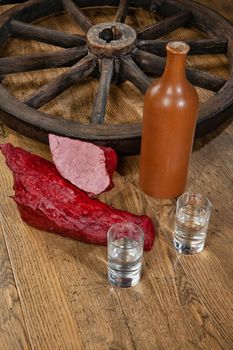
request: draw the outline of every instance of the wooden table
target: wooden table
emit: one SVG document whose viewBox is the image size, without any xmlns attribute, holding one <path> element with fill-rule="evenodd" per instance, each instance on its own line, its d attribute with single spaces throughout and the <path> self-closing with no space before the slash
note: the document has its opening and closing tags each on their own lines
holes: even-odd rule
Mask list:
<svg viewBox="0 0 233 350">
<path fill-rule="evenodd" d="M 116 187 L 108 193 L 101 196 L 101 199 L 112 205 L 138 214 L 145 213 L 153 218 L 158 231 L 157 237 L 152 251 L 144 254 L 144 274 L 140 284 L 130 289 L 114 289 L 110 287 L 107 278 L 106 248 L 85 244 L 31 228 L 22 222 L 14 202 L 9 196 L 13 193 L 12 186 L 12 176 L 0 155 L 0 214 L 0 350 L 36 349 L 41 350 L 72 350 L 91 349 L 128 350 L 132 349 L 147 350 L 229 349 L 233 349 L 233 308 L 232 285 L 233 270 L 232 257 L 232 232 L 233 221 L 232 217 L 233 125 L 228 123 L 212 134 L 196 142 L 193 151 L 187 188 L 207 194 L 213 203 L 213 210 L 209 229 L 206 250 L 195 256 L 185 256 L 177 254 L 174 250 L 171 243 L 175 201 L 157 201 L 146 196 L 138 189 L 138 156 L 121 158 L 118 170 L 114 177 Z M 9 142 L 50 159 L 48 147 L 26 138 L 2 126 L 1 128 L 0 143 Z M 223 2 L 202 0 L 233 19 L 233 7 L 230 0 Z"/>
</svg>

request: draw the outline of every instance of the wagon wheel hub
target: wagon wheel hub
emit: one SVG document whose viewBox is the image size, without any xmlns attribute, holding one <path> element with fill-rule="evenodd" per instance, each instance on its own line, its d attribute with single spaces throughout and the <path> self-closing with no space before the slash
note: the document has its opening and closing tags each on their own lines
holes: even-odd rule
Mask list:
<svg viewBox="0 0 233 350">
<path fill-rule="evenodd" d="M 88 31 L 87 36 L 87 44 L 91 52 L 98 56 L 105 57 L 118 57 L 129 53 L 135 48 L 137 36 L 136 35 L 136 31 L 128 25 L 117 22 L 108 22 L 95 25 Z"/>
</svg>

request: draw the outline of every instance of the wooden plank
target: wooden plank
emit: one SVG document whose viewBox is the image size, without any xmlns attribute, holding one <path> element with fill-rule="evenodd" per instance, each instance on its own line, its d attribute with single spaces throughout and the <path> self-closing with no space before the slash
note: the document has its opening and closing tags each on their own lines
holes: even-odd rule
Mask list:
<svg viewBox="0 0 233 350">
<path fill-rule="evenodd" d="M 22 302 L 22 308 L 27 330 L 29 334 L 32 349 L 43 349 L 50 350 L 59 349 L 85 349 L 80 334 L 80 328 L 76 323 L 69 304 L 67 300 L 67 296 L 62 286 L 62 282 L 57 273 L 57 268 L 53 261 L 53 257 L 46 249 L 46 242 L 42 236 L 37 236 L 37 231 L 25 226 L 19 216 L 16 206 L 9 197 L 12 192 L 12 176 L 9 172 L 5 173 L 4 157 L 0 156 L 1 167 L 0 188 L 6 188 L 1 198 L 1 208 L 2 226 L 5 233 L 6 244 L 10 249 L 9 255 L 12 262 L 16 283 Z M 9 290 L 5 289 L 5 295 L 8 299 L 8 309 L 9 315 L 15 314 L 16 318 L 18 311 L 17 296 L 12 285 L 9 285 Z M 14 334 L 18 334 L 18 338 L 22 340 L 22 344 L 18 343 L 18 347 L 9 347 L 9 350 L 16 349 L 28 349 L 26 342 L 23 338 L 24 332 L 21 326 L 20 330 L 20 320 L 16 320 L 16 324 L 12 317 L 12 325 L 17 324 L 16 328 L 11 330 L 9 337 L 14 342 Z M 17 140 L 9 139 L 4 139 L 4 142 L 10 141 L 16 144 Z M 8 317 L 5 311 L 3 319 Z M 2 335 L 0 330 L 0 340 Z M 13 298 L 12 303 L 9 301 Z M 9 271 L 9 279 L 11 275 Z"/>
<path fill-rule="evenodd" d="M 195 315 L 193 320 L 191 316 L 186 321 L 196 329 L 195 322 L 203 325 L 203 334 L 198 332 L 198 341 L 193 340 L 182 344 L 180 349 L 231 349 L 233 342 L 233 330 L 232 314 L 230 305 L 233 305 L 232 283 L 233 267 L 231 263 L 232 237 L 232 212 L 231 208 L 232 188 L 232 173 L 233 155 L 231 151 L 233 146 L 232 138 L 233 126 L 232 124 L 220 133 L 215 131 L 212 136 L 206 137 L 195 143 L 190 166 L 187 188 L 190 191 L 197 191 L 207 194 L 213 203 L 213 209 L 208 234 L 207 245 L 203 253 L 190 257 L 175 253 L 172 244 L 175 202 L 169 201 L 161 201 L 161 210 L 158 209 L 158 201 L 148 197 L 141 207 L 150 207 L 159 222 L 161 238 L 166 247 L 166 256 L 168 257 L 176 277 L 176 294 L 184 312 L 190 315 L 189 307 Z M 127 157 L 119 170 L 126 181 L 133 182 L 136 192 L 138 184 L 138 166 L 136 157 Z M 153 269 L 148 274 L 154 274 L 155 265 L 158 269 L 165 267 L 159 263 L 155 263 L 146 267 Z M 175 340 L 175 345 L 158 346 L 158 349 L 162 348 L 175 349 L 179 348 Z M 162 297 L 171 292 L 171 288 L 166 292 L 160 287 Z M 210 343 L 207 346 L 205 335 L 208 333 Z M 154 276 L 154 284 L 161 282 Z M 170 322 L 171 318 L 170 313 L 166 313 Z M 185 275 L 179 275 L 183 271 Z"/>
<path fill-rule="evenodd" d="M 23 350 L 30 350 L 31 348 L 23 315 L 18 292 L 15 281 L 12 268 L 8 254 L 7 249 L 5 242 L 4 235 L 4 227 L 2 224 L 2 212 L 0 212 L 0 311 L 0 339 L 1 349 L 8 350 L 16 349 Z M 9 185 L 9 179 L 1 171 L 2 183 L 5 186 Z"/>
<path fill-rule="evenodd" d="M 217 329 L 222 339 L 222 349 L 231 349 L 233 342 L 233 315 L 231 311 L 233 282 L 233 267 L 230 261 L 233 241 L 232 238 L 232 209 L 231 200 L 233 193 L 232 181 L 233 159 L 231 150 L 233 146 L 232 134 L 233 130 L 233 123 L 220 133 L 215 131 L 211 136 L 196 141 L 190 167 L 189 186 L 190 190 L 200 189 L 211 199 L 213 206 L 208 233 L 206 249 L 202 257 L 197 255 L 191 261 L 182 257 L 180 262 L 185 271 L 188 271 L 197 292 L 206 308 L 212 312 L 210 318 L 213 322 L 214 328 Z M 220 339 L 217 337 L 216 342 Z"/>
<path fill-rule="evenodd" d="M 213 312 L 219 311 L 214 302 L 216 294 L 220 299 L 222 289 L 231 287 L 225 284 L 225 275 L 214 287 L 216 273 L 223 273 L 222 266 L 224 255 L 218 252 L 219 256 L 212 260 L 208 259 L 209 247 L 195 258 L 176 255 L 171 245 L 173 215 L 175 202 L 154 200 L 144 195 L 138 188 L 138 156 L 123 158 L 119 170 L 122 175 L 116 173 L 114 179 L 116 186 L 112 191 L 101 195 L 102 200 L 137 214 L 144 212 L 160 223 L 159 233 L 153 251 L 144 255 L 144 274 L 141 283 L 132 289 L 124 290 L 112 289 L 108 284 L 106 272 L 106 248 L 89 245 L 33 229 L 22 223 L 9 196 L 12 185 L 8 186 L 3 203 L 4 221 L 11 258 L 14 263 L 14 269 L 19 285 L 22 289 L 23 309 L 34 348 L 38 349 L 45 348 L 49 350 L 55 348 L 76 350 L 80 348 L 80 339 L 73 342 L 71 332 L 76 326 L 87 350 L 99 349 L 108 350 L 112 348 L 129 350 L 137 348 L 144 350 L 177 349 L 187 350 L 204 349 L 231 349 L 232 324 L 229 322 L 220 329 L 220 323 L 230 316 L 231 309 L 226 310 L 226 305 L 231 305 L 231 299 L 221 300 L 224 310 L 223 314 L 213 316 Z M 48 147 L 21 137 L 10 134 L 6 140 L 49 158 Z M 208 149 L 200 149 L 194 168 L 199 175 L 200 167 L 206 167 L 206 153 L 213 147 L 209 144 Z M 206 182 L 203 182 L 204 177 L 190 177 L 190 186 L 198 186 L 201 192 L 205 190 Z M 219 180 L 223 182 L 218 191 L 222 191 L 226 183 L 230 186 L 230 176 L 224 173 Z M 0 167 L 11 183 L 11 176 L 4 164 L 3 157 L 0 156 Z M 222 200 L 216 201 L 220 193 L 213 192 L 216 209 L 222 208 Z M 221 137 L 229 147 L 231 128 Z M 231 254 L 227 247 L 229 243 L 225 240 L 223 251 L 230 258 Z M 200 276 L 207 268 L 216 270 L 209 275 Z M 231 228 L 227 226 L 224 236 L 230 235 Z M 196 289 L 196 275 L 202 279 L 198 282 L 200 287 Z M 13 222 L 17 227 L 13 234 L 11 229 Z M 212 222 L 210 230 L 219 230 Z M 225 217 L 232 221 L 230 210 Z M 209 161 L 208 172 L 211 171 L 213 163 Z M 211 246 L 216 239 L 212 233 Z M 206 305 L 206 297 L 213 300 Z M 68 309 L 72 320 L 67 317 Z M 3 184 L 1 175 L 0 180 L 1 189 Z M 189 262 L 188 268 L 183 262 Z M 199 260 L 198 265 L 192 262 Z M 221 157 L 221 149 L 217 155 Z M 71 338 L 67 339 L 67 331 Z M 213 288 L 213 295 L 209 287 Z M 205 287 L 201 286 L 201 280 Z"/>
</svg>

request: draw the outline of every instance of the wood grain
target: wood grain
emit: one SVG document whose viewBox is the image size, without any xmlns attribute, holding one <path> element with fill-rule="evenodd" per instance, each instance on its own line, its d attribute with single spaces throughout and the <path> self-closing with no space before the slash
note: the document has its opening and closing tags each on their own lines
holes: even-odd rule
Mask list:
<svg viewBox="0 0 233 350">
<path fill-rule="evenodd" d="M 204 54 L 226 53 L 227 49 L 227 40 L 221 39 L 202 39 L 198 40 L 187 40 L 186 42 L 190 47 L 189 55 Z M 142 49 L 149 52 L 154 53 L 160 56 L 166 56 L 166 45 L 168 44 L 169 40 L 140 40 L 137 45 L 139 49 Z"/>
<path fill-rule="evenodd" d="M 73 84 L 82 80 L 90 75 L 94 69 L 96 65 L 96 58 L 91 54 L 89 54 L 82 59 L 82 60 L 75 64 L 65 72 L 58 76 L 57 78 L 45 85 L 35 93 L 30 96 L 23 102 L 26 104 L 34 108 L 38 108 L 42 106 L 63 92 Z"/>
<path fill-rule="evenodd" d="M 220 77 L 210 75 L 202 70 L 187 67 L 187 76 L 194 85 L 218 93 L 201 106 L 196 128 L 195 137 L 200 137 L 215 129 L 225 121 L 229 119 L 233 108 L 233 100 L 230 92 L 233 86 L 233 26 L 217 13 L 192 1 L 188 3 L 184 0 L 171 0 L 161 3 L 161 1 L 152 1 L 141 3 L 141 0 L 135 0 L 134 6 L 141 6 L 146 10 L 153 11 L 160 5 L 155 20 L 165 16 L 165 19 L 149 26 L 143 26 L 144 29 L 135 30 L 118 22 L 110 29 L 108 23 L 102 23 L 92 27 L 87 34 L 87 42 L 90 51 L 98 56 L 106 55 L 111 57 L 130 53 L 136 43 L 136 30 L 139 37 L 153 39 L 159 35 L 166 34 L 185 24 L 193 26 L 211 37 L 223 37 L 227 39 L 227 52 L 230 68 L 230 73 L 227 80 Z M 98 142 L 107 146 L 112 146 L 121 154 L 137 154 L 140 150 L 140 142 L 142 123 L 131 124 L 131 128 L 124 124 L 120 124 L 116 127 L 108 123 L 101 125 L 94 125 L 80 124 L 74 121 L 67 121 L 65 117 L 57 119 L 52 115 L 35 110 L 45 105 L 67 89 L 70 85 L 63 88 L 58 79 L 59 90 L 55 80 L 55 91 L 51 95 L 48 90 L 53 90 L 53 85 L 47 84 L 39 90 L 39 94 L 32 94 L 34 101 L 27 106 L 13 98 L 2 85 L 1 90 L 1 121 L 19 131 L 24 135 L 35 138 L 40 141 L 48 143 L 48 133 L 57 133 L 64 136 Z M 88 20 L 88 16 L 81 9 L 86 6 L 94 7 L 99 4 L 97 0 L 91 1 L 79 2 L 79 7 L 71 0 L 65 0 L 61 3 L 56 1 L 31 0 L 15 7 L 1 16 L 2 29 L 8 29 L 10 37 L 12 28 L 15 36 L 15 22 L 10 26 L 11 18 L 30 22 L 44 16 L 62 11 L 62 3 L 68 15 L 75 16 L 76 22 L 80 25 Z M 144 71 L 149 73 L 162 75 L 165 60 L 150 53 L 142 52 L 140 50 L 135 53 L 134 58 Z M 128 3 L 119 3 L 115 0 L 105 0 L 101 5 L 117 5 L 125 11 Z M 117 64 L 118 59 L 116 59 L 117 72 L 118 76 L 112 79 L 116 82 L 124 81 L 119 78 L 122 74 L 121 65 Z M 130 82 L 143 91 L 137 82 L 135 78 L 135 68 L 130 80 Z M 46 29 L 47 35 L 55 39 L 61 31 L 54 31 L 49 33 Z M 37 33 L 43 34 L 43 27 L 37 27 Z M 119 46 L 114 44 L 116 38 L 120 38 Z M 35 25 L 30 25 L 31 30 L 35 32 Z M 26 29 L 21 23 L 20 30 Z M 33 34 L 31 38 L 39 38 Z M 49 98 L 43 98 L 48 93 Z M 26 39 L 31 37 L 26 34 Z M 89 28 L 92 22 L 88 23 Z M 4 32 L 3 37 L 7 38 Z"/>
<path fill-rule="evenodd" d="M 12 20 L 10 24 L 11 28 L 11 33 L 12 37 L 27 39 L 38 40 L 38 41 L 67 48 L 80 45 L 85 44 L 85 42 L 82 36 L 62 32 L 51 29 L 47 29 L 47 28 L 21 22 L 16 20 Z"/>
<path fill-rule="evenodd" d="M 60 50 L 55 53 L 53 51 L 52 53 L 35 55 L 21 56 L 6 57 L 0 58 L 0 74 L 6 74 L 22 72 L 27 71 L 37 70 L 49 68 L 53 68 L 70 66 L 76 62 L 87 54 L 87 48 L 71 48 L 64 50 Z"/>
<path fill-rule="evenodd" d="M 138 31 L 137 35 L 139 39 L 155 39 L 167 34 L 171 32 L 176 29 L 185 25 L 190 21 L 192 17 L 192 13 L 188 11 L 184 11 L 174 16 L 169 17 L 151 26 L 142 29 Z"/>
<path fill-rule="evenodd" d="M 127 16 L 130 4 L 130 0 L 120 0 L 119 3 L 117 12 L 116 17 L 116 19 L 114 20 L 124 23 Z"/>
<path fill-rule="evenodd" d="M 122 68 L 123 78 L 131 82 L 141 91 L 145 94 L 152 81 L 150 80 L 152 79 L 148 78 L 135 62 L 132 58 L 131 56 L 125 56 L 121 58 L 121 62 Z"/>
<path fill-rule="evenodd" d="M 112 80 L 112 78 L 114 71 L 114 59 L 108 58 L 104 58 L 101 62 L 101 74 L 98 88 L 97 90 L 92 112 L 91 119 L 91 123 L 104 123 L 105 111 L 108 97 L 110 85 Z"/>
<path fill-rule="evenodd" d="M 70 16 L 71 16 L 84 32 L 88 32 L 92 25 L 91 21 L 89 19 L 83 12 L 72 0 L 62 0 L 62 1 L 64 8 Z"/>
<path fill-rule="evenodd" d="M 10 260 L 8 254 L 5 242 L 4 233 L 4 227 L 2 224 L 2 217 L 0 217 L 0 343 L 1 349 L 8 350 L 16 349 L 27 350 L 31 349 L 30 343 L 27 336 L 26 326 L 24 320 L 19 295 L 15 281 Z M 4 185 L 8 184 L 6 177 L 3 181 Z"/>
<path fill-rule="evenodd" d="M 232 175 L 233 171 L 233 125 L 228 123 L 209 136 L 195 142 L 190 167 L 187 189 L 204 193 L 212 200 L 213 208 L 205 251 L 195 256 L 176 255 L 171 243 L 174 217 L 175 201 L 161 201 L 145 196 L 138 187 L 138 156 L 121 158 L 117 171 L 114 176 L 115 188 L 100 196 L 102 200 L 116 207 L 138 214 L 144 213 L 152 217 L 159 232 L 153 250 L 144 255 L 144 273 L 141 283 L 131 289 L 124 290 L 110 288 L 107 278 L 106 248 L 86 244 L 36 230 L 23 223 L 19 216 L 16 206 L 9 196 L 13 194 L 12 175 L 5 164 L 4 158 L 0 154 L 0 182 L 1 194 L 0 209 L 2 224 L 0 231 L 0 349 L 13 350 L 23 349 L 54 350 L 166 350 L 233 350 L 233 267 L 232 263 L 233 231 L 232 207 L 233 183 Z M 110 88 L 106 119 L 111 122 L 121 121 L 140 120 L 143 104 L 142 93 L 126 81 L 121 90 L 117 85 Z M 96 84 L 92 82 L 68 90 L 42 109 L 55 109 L 58 115 L 67 110 L 67 118 L 76 118 L 76 112 L 79 107 L 84 121 L 89 112 L 90 101 L 95 95 Z M 29 94 L 35 89 L 54 78 L 64 70 L 60 69 L 12 75 L 5 78 L 5 82 L 17 96 L 22 98 L 25 91 Z M 0 143 L 10 142 L 51 160 L 48 147 L 24 137 L 5 127 L 0 127 Z M 226 58 L 221 54 L 216 57 L 203 56 L 188 58 L 199 69 L 206 67 L 210 74 L 227 77 Z M 24 54 L 33 54 L 45 52 L 49 45 L 13 39 L 6 48 L 11 55 Z M 136 27 L 150 25 L 153 19 L 143 11 L 138 9 L 137 16 L 127 15 L 126 23 L 132 21 Z M 96 23 L 115 17 L 116 11 L 104 9 L 101 14 L 92 9 L 83 11 Z M 232 4 L 215 1 L 201 0 L 206 4 L 215 6 L 227 15 L 232 13 Z M 74 33 L 74 28 L 68 17 L 62 15 L 64 27 Z M 59 25 L 56 19 L 43 21 L 57 31 Z M 200 99 L 204 100 L 210 95 L 203 89 L 198 89 Z M 194 40 L 197 34 L 190 30 L 189 37 Z M 179 31 L 179 36 L 185 35 Z"/>
<path fill-rule="evenodd" d="M 186 74 L 187 78 L 194 86 L 198 86 L 212 91 L 217 91 L 221 89 L 226 82 L 226 80 L 218 77 L 212 76 L 204 71 L 193 68 L 186 67 Z M 138 65 L 146 72 L 156 75 L 160 76 L 163 72 L 165 67 L 166 61 L 165 59 L 161 57 L 151 53 L 140 50 L 136 50 L 133 55 L 133 57 Z"/>
</svg>

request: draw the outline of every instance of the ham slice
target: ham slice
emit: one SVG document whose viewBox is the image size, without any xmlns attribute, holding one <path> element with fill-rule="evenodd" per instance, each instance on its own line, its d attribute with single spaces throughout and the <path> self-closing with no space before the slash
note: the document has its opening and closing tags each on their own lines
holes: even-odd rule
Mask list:
<svg viewBox="0 0 233 350">
<path fill-rule="evenodd" d="M 90 194 L 97 195 L 105 191 L 110 190 L 113 186 L 112 177 L 117 165 L 117 154 L 111 147 L 100 147 L 90 143 L 78 140 L 75 140 L 50 134 L 49 137 L 49 143 L 52 156 L 55 165 L 62 177 L 68 180 L 78 188 Z"/>
</svg>

